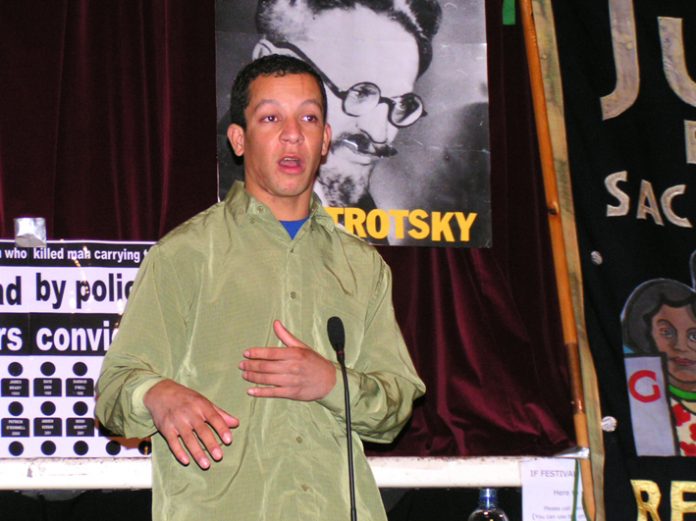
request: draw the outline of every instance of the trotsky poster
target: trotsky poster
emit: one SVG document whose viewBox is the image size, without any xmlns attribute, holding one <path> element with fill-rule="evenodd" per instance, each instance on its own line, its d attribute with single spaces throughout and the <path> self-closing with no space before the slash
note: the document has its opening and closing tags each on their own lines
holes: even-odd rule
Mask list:
<svg viewBox="0 0 696 521">
<path fill-rule="evenodd" d="M 243 179 L 243 162 L 233 154 L 225 136 L 229 121 L 229 93 L 233 79 L 245 63 L 267 54 L 288 54 L 312 64 L 324 81 L 328 98 L 328 121 L 334 131 L 331 146 L 314 188 L 329 213 L 349 231 L 375 244 L 483 247 L 491 246 L 490 174 L 488 120 L 487 53 L 484 2 L 477 0 L 446 2 L 435 0 L 415 0 L 410 2 L 350 1 L 340 3 L 305 0 L 263 0 L 248 2 L 216 0 L 216 64 L 217 86 L 219 192 L 222 199 L 234 180 Z"/>
</svg>

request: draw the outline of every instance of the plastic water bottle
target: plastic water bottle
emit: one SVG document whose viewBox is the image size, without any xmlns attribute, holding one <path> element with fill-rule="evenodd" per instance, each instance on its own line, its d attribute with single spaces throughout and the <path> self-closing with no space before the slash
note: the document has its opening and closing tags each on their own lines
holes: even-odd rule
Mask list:
<svg viewBox="0 0 696 521">
<path fill-rule="evenodd" d="M 497 506 L 497 492 L 495 488 L 481 488 L 479 492 L 479 501 L 477 509 L 472 512 L 467 521 L 510 521 L 504 511 Z"/>
</svg>

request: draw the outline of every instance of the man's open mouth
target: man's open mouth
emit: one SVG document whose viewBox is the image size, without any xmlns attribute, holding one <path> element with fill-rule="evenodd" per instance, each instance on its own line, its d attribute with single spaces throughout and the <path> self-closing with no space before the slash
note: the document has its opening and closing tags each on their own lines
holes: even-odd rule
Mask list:
<svg viewBox="0 0 696 521">
<path fill-rule="evenodd" d="M 286 168 L 290 168 L 294 169 L 302 167 L 302 159 L 296 156 L 288 155 L 282 157 L 279 161 L 280 165 Z"/>
</svg>

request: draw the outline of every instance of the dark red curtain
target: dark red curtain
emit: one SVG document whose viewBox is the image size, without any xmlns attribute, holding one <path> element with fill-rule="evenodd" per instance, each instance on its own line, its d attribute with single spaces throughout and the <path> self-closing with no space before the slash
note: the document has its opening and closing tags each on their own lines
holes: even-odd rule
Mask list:
<svg viewBox="0 0 696 521">
<path fill-rule="evenodd" d="M 0 230 L 3 237 L 13 237 L 13 217 L 25 215 L 46 216 L 50 238 L 84 238 L 122 240 L 154 240 L 180 222 L 216 201 L 216 133 L 213 0 L 126 2 L 57 0 L 0 2 Z M 473 455 L 550 454 L 574 445 L 567 363 L 561 341 L 541 179 L 538 168 L 521 26 L 501 26 L 501 0 L 487 3 L 491 126 L 493 245 L 492 249 L 381 248 L 394 272 L 397 316 L 429 393 L 417 405 L 411 425 L 392 446 L 371 450 L 392 455 Z"/>
<path fill-rule="evenodd" d="M 30 214 L 45 216 L 51 238 L 155 239 L 190 215 L 208 206 L 215 199 L 216 187 L 215 130 L 213 2 L 116 2 L 55 0 L 47 1 L 1 2 L 0 7 L 0 61 L 1 73 L 0 128 L 0 228 L 4 237 L 13 236 L 12 218 Z"/>
</svg>

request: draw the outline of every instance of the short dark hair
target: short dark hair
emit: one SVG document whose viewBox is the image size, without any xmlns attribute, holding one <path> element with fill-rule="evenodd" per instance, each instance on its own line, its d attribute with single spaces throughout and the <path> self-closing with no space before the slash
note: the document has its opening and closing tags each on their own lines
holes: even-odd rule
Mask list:
<svg viewBox="0 0 696 521">
<path fill-rule="evenodd" d="M 257 59 L 246 65 L 237 75 L 231 88 L 230 103 L 230 123 L 238 125 L 246 130 L 246 121 L 244 112 L 249 103 L 249 87 L 252 81 L 261 76 L 284 76 L 290 74 L 307 74 L 312 76 L 317 82 L 321 94 L 322 110 L 322 116 L 325 123 L 327 114 L 327 99 L 324 84 L 319 74 L 307 63 L 297 58 L 287 55 L 271 54 Z"/>
<path fill-rule="evenodd" d="M 419 77 L 426 71 L 432 60 L 432 38 L 437 33 L 442 14 L 441 8 L 437 0 L 405 0 L 397 4 L 394 0 L 282 0 L 284 5 L 279 5 L 281 0 L 259 0 L 257 5 L 256 22 L 258 32 L 264 35 L 271 41 L 280 41 L 288 39 L 285 31 L 283 15 L 287 13 L 288 7 L 300 9 L 305 8 L 313 15 L 332 9 L 340 9 L 347 10 L 360 6 L 367 8 L 378 14 L 382 14 L 398 23 L 415 38 L 418 47 L 419 57 Z"/>
</svg>

